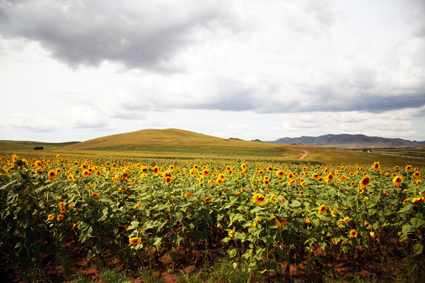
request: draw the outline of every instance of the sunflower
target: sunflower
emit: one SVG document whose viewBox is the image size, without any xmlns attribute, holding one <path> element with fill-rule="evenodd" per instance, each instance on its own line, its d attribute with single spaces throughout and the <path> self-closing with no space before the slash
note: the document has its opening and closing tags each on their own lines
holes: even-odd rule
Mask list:
<svg viewBox="0 0 425 283">
<path fill-rule="evenodd" d="M 409 197 L 407 200 L 406 198 L 403 202 L 404 205 L 405 203 L 411 201 L 411 199 Z"/>
<path fill-rule="evenodd" d="M 351 220 L 350 219 L 347 215 L 347 217 L 345 217 L 343 221 L 346 223 L 347 223 Z"/>
<path fill-rule="evenodd" d="M 162 175 L 164 178 L 170 177 L 171 178 L 172 177 L 172 173 L 169 171 L 164 172 Z"/>
<path fill-rule="evenodd" d="M 312 178 L 315 180 L 318 180 L 320 178 L 320 174 L 316 172 L 312 174 Z"/>
<path fill-rule="evenodd" d="M 367 188 L 371 181 L 370 176 L 366 175 L 367 176 L 364 176 L 360 182 L 361 183 L 359 183 L 362 188 Z"/>
<path fill-rule="evenodd" d="M 35 160 L 34 166 L 38 168 L 39 168 L 43 167 L 43 163 L 41 161 L 37 160 L 36 162 Z"/>
<path fill-rule="evenodd" d="M 93 193 L 90 195 L 97 199 L 98 197 L 99 199 L 99 194 L 97 193 Z"/>
<path fill-rule="evenodd" d="M 217 179 L 216 182 L 217 185 L 222 185 L 223 181 L 222 179 Z"/>
<path fill-rule="evenodd" d="M 190 197 L 191 195 L 192 197 L 192 193 L 190 192 L 186 192 L 185 195 L 186 198 Z"/>
<path fill-rule="evenodd" d="M 60 213 L 62 213 L 66 212 L 66 207 L 64 203 L 62 202 L 61 202 L 58 204 Z"/>
<path fill-rule="evenodd" d="M 234 234 L 234 233 L 231 229 L 229 232 L 228 230 L 228 235 L 229 237 L 233 238 Z"/>
<path fill-rule="evenodd" d="M 321 205 L 318 210 L 319 215 L 320 214 L 324 214 L 326 212 L 327 208 L 325 205 Z"/>
<path fill-rule="evenodd" d="M 64 216 L 61 214 L 60 213 L 57 217 L 57 221 L 63 220 Z"/>
<path fill-rule="evenodd" d="M 52 181 L 56 176 L 56 172 L 54 170 L 50 170 L 48 173 L 48 179 L 49 177 Z"/>
<path fill-rule="evenodd" d="M 49 214 L 47 218 L 48 221 L 50 221 L 54 220 L 54 216 L 51 214 Z"/>
<path fill-rule="evenodd" d="M 141 238 L 137 237 L 133 238 L 129 237 L 129 243 L 134 245 L 141 244 Z"/>
<path fill-rule="evenodd" d="M 415 203 L 420 201 L 423 199 L 420 197 L 415 197 L 414 199 L 413 197 L 412 203 Z"/>
<path fill-rule="evenodd" d="M 363 194 L 364 193 L 364 189 L 360 187 L 358 190 L 359 194 Z"/>
<path fill-rule="evenodd" d="M 373 169 L 376 170 L 380 169 L 380 163 L 379 162 L 375 162 L 373 165 Z"/>
<path fill-rule="evenodd" d="M 253 199 L 256 204 L 262 206 L 267 202 L 266 198 L 261 194 L 254 194 Z"/>
<path fill-rule="evenodd" d="M 285 176 L 285 172 L 282 170 L 278 170 L 277 172 L 276 170 L 276 175 L 280 178 L 284 177 Z"/>
<path fill-rule="evenodd" d="M 247 170 L 247 168 L 248 168 L 246 164 L 242 164 L 241 167 L 243 171 Z"/>
<path fill-rule="evenodd" d="M 402 184 L 404 180 L 403 179 L 401 175 L 397 176 L 392 180 L 392 181 L 395 187 L 396 185 L 396 187 Z"/>
<path fill-rule="evenodd" d="M 395 171 L 399 170 L 399 166 L 395 166 L 394 169 Z"/>
<path fill-rule="evenodd" d="M 352 229 L 349 234 L 351 238 L 356 238 L 358 236 L 358 232 L 354 229 Z"/>
<path fill-rule="evenodd" d="M 259 219 L 257 215 L 254 221 L 253 226 L 255 228 L 257 226 Z"/>
<path fill-rule="evenodd" d="M 166 177 L 165 180 L 166 184 L 170 184 L 172 180 L 172 178 L 170 177 Z"/>
<path fill-rule="evenodd" d="M 413 178 L 419 178 L 421 176 L 420 172 L 416 171 L 413 175 Z"/>
<path fill-rule="evenodd" d="M 204 199 L 205 204 L 206 203 L 210 203 L 212 198 L 213 197 L 209 196 L 205 198 Z"/>
<path fill-rule="evenodd" d="M 274 194 L 270 197 L 270 201 L 273 203 L 277 203 L 278 201 L 274 199 L 278 196 Z"/>
<path fill-rule="evenodd" d="M 333 180 L 334 179 L 334 175 L 331 173 L 330 173 L 326 176 L 325 181 L 328 182 L 329 182 Z"/>
<path fill-rule="evenodd" d="M 263 182 L 263 184 L 267 186 L 271 184 L 270 183 L 269 179 L 264 179 Z"/>
<path fill-rule="evenodd" d="M 138 202 L 136 206 L 138 208 L 140 208 L 141 204 L 141 202 Z"/>
<path fill-rule="evenodd" d="M 405 168 L 406 171 L 410 171 L 414 168 L 410 165 L 407 165 Z"/>
<path fill-rule="evenodd" d="M 152 174 L 156 176 L 157 175 L 160 173 L 160 170 L 158 166 L 154 166 L 152 170 Z"/>
<path fill-rule="evenodd" d="M 291 172 L 287 174 L 287 176 L 289 179 L 293 179 L 294 177 L 294 173 Z"/>
<path fill-rule="evenodd" d="M 84 170 L 83 173 L 83 177 L 88 177 L 92 175 L 90 171 L 88 170 Z"/>
</svg>

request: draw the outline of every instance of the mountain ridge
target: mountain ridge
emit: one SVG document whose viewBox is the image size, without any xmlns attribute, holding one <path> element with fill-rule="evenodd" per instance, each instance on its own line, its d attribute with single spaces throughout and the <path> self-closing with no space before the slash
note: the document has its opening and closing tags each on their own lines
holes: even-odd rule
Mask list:
<svg viewBox="0 0 425 283">
<path fill-rule="evenodd" d="M 333 147 L 342 149 L 385 148 L 413 148 L 423 146 L 425 141 L 419 142 L 406 140 L 398 138 L 386 138 L 374 136 L 369 136 L 362 134 L 357 134 L 353 135 L 349 134 L 329 134 L 316 137 L 308 136 L 304 136 L 293 138 L 286 137 L 278 139 L 274 141 L 267 141 L 267 143 L 280 144 L 305 145 L 325 147 Z"/>
</svg>

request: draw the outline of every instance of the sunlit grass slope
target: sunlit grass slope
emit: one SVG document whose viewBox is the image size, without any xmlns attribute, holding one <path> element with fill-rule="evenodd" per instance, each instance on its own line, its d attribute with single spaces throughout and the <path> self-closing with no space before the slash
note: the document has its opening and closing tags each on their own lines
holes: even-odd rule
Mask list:
<svg viewBox="0 0 425 283">
<path fill-rule="evenodd" d="M 84 151 L 89 152 L 98 151 L 117 152 L 121 151 L 145 153 L 145 154 L 154 153 L 193 154 L 198 155 L 233 156 L 237 155 L 256 156 L 273 156 L 279 158 L 291 158 L 296 159 L 303 154 L 302 152 L 290 150 L 287 145 L 278 145 L 259 142 L 225 139 L 178 129 L 166 129 L 162 130 L 150 129 L 103 137 L 68 146 L 61 149 L 61 151 Z"/>
</svg>

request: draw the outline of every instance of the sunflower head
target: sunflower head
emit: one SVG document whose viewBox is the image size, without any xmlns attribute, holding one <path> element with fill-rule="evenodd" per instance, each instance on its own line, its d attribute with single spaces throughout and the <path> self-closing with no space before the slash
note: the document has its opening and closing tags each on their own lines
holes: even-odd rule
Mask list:
<svg viewBox="0 0 425 283">
<path fill-rule="evenodd" d="M 367 175 L 365 175 L 362 179 L 359 184 L 360 184 L 361 188 L 365 188 L 368 187 L 369 183 L 370 185 L 371 180 L 369 176 Z"/>
<path fill-rule="evenodd" d="M 350 237 L 352 238 L 356 238 L 358 236 L 358 232 L 354 229 L 352 229 L 349 234 Z"/>
<path fill-rule="evenodd" d="M 380 163 L 379 162 L 375 162 L 373 165 L 373 169 L 376 170 L 380 169 Z"/>
<path fill-rule="evenodd" d="M 54 179 L 56 176 L 56 172 L 54 170 L 50 170 L 48 173 L 48 177 L 51 179 Z"/>
<path fill-rule="evenodd" d="M 320 214 L 324 214 L 326 212 L 327 208 L 325 205 L 321 205 L 318 210 L 319 215 Z"/>
<path fill-rule="evenodd" d="M 398 186 L 402 184 L 403 183 L 403 179 L 401 175 L 397 176 L 395 176 L 395 177 L 392 182 L 393 182 L 394 186 Z"/>
<path fill-rule="evenodd" d="M 262 194 L 254 194 L 253 199 L 256 204 L 261 206 L 265 204 L 267 200 L 266 199 Z"/>
</svg>

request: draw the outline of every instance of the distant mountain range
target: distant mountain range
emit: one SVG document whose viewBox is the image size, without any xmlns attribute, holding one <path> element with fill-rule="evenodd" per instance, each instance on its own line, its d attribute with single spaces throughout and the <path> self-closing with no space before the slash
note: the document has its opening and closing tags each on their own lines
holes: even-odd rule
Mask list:
<svg viewBox="0 0 425 283">
<path fill-rule="evenodd" d="M 356 135 L 344 134 L 335 135 L 329 134 L 316 137 L 306 136 L 291 138 L 287 137 L 278 139 L 274 141 L 268 141 L 268 143 L 281 144 L 308 145 L 314 146 L 331 147 L 346 149 L 380 148 L 412 148 L 425 145 L 425 141 L 418 142 L 400 139 L 398 138 L 394 139 L 378 137 L 373 137 L 360 134 Z"/>
</svg>

